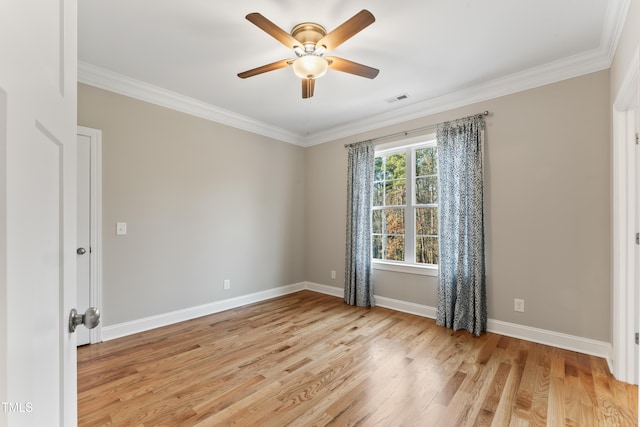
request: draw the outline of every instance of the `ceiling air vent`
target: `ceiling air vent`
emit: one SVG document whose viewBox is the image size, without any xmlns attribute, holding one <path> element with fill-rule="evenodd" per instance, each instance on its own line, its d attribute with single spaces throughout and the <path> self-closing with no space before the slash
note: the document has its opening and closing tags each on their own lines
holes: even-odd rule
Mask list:
<svg viewBox="0 0 640 427">
<path fill-rule="evenodd" d="M 405 93 L 405 94 L 398 95 L 391 98 L 389 98 L 386 100 L 388 103 L 392 103 L 408 99 L 409 95 Z"/>
</svg>

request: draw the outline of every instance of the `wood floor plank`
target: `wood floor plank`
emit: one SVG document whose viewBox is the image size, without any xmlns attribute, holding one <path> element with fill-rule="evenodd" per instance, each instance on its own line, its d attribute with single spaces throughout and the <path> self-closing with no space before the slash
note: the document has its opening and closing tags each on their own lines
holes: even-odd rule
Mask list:
<svg viewBox="0 0 640 427">
<path fill-rule="evenodd" d="M 567 353 L 565 357 L 564 382 L 563 396 L 565 411 L 565 424 L 569 426 L 578 426 L 585 425 L 588 419 L 585 415 L 584 405 L 588 400 L 588 396 L 580 381 L 576 357 L 574 353 Z"/>
<path fill-rule="evenodd" d="M 565 411 L 566 403 L 564 399 L 565 375 L 565 356 L 566 352 L 555 349 L 551 349 L 549 388 L 547 400 L 547 416 L 548 424 L 555 425 L 562 425 L 566 423 Z"/>
<path fill-rule="evenodd" d="M 526 353 L 526 357 L 523 353 L 523 371 L 519 389 L 516 394 L 514 412 L 517 418 L 528 421 L 532 406 L 533 394 L 537 372 L 535 344 L 531 343 L 522 342 L 521 345 Z"/>
<path fill-rule="evenodd" d="M 547 425 L 547 420 L 549 401 L 549 395 L 551 376 L 551 359 L 550 354 L 551 350 L 545 351 L 536 351 L 537 356 L 536 377 L 534 387 L 530 415 L 529 420 L 531 425 L 543 427 Z M 538 348 L 542 345 L 536 345 Z"/>
<path fill-rule="evenodd" d="M 304 291 L 103 343 L 78 348 L 78 409 L 80 426 L 288 426 L 514 426 L 563 425 L 568 426 L 637 425 L 637 387 L 615 381 L 603 359 L 490 333 L 477 337 L 462 331 L 456 332 L 437 326 L 433 320 L 378 307 L 370 309 L 347 306 L 338 298 L 308 291 Z"/>
<path fill-rule="evenodd" d="M 515 398 L 522 377 L 523 367 L 517 364 L 510 365 L 510 370 L 506 379 L 503 391 L 498 401 L 494 417 L 493 416 L 491 427 L 500 427 L 510 425 L 510 423 L 513 418 L 513 410 L 515 406 L 514 396 Z"/>
</svg>

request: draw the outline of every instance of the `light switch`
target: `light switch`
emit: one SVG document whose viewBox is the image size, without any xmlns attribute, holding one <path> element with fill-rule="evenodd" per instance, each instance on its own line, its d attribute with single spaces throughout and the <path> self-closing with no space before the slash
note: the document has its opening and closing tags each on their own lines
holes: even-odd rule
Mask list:
<svg viewBox="0 0 640 427">
<path fill-rule="evenodd" d="M 126 235 L 127 233 L 127 223 L 121 222 L 117 222 L 116 225 L 116 235 Z"/>
</svg>

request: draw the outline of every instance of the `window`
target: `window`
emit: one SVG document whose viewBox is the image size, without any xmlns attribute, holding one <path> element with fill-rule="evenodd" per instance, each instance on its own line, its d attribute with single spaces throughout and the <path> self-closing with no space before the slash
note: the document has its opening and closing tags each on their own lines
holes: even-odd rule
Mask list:
<svg viewBox="0 0 640 427">
<path fill-rule="evenodd" d="M 381 148 L 377 150 L 375 160 L 372 217 L 372 253 L 374 268 L 406 271 L 422 274 L 433 274 L 438 263 L 438 204 L 437 149 L 435 139 L 423 137 L 420 141 L 399 147 Z M 430 269 L 431 273 L 424 270 Z"/>
</svg>

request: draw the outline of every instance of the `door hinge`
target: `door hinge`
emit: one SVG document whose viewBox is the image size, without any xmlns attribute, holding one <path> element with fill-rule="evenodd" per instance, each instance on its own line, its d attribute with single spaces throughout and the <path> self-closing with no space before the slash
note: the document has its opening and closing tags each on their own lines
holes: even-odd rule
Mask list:
<svg viewBox="0 0 640 427">
<path fill-rule="evenodd" d="M 638 345 L 639 343 L 640 337 L 640 333 L 635 333 L 635 344 Z"/>
<path fill-rule="evenodd" d="M 636 233 L 635 239 L 636 245 L 640 245 L 640 233 Z"/>
<path fill-rule="evenodd" d="M 635 142 L 637 146 L 639 143 L 639 133 L 636 133 L 635 136 Z"/>
</svg>

